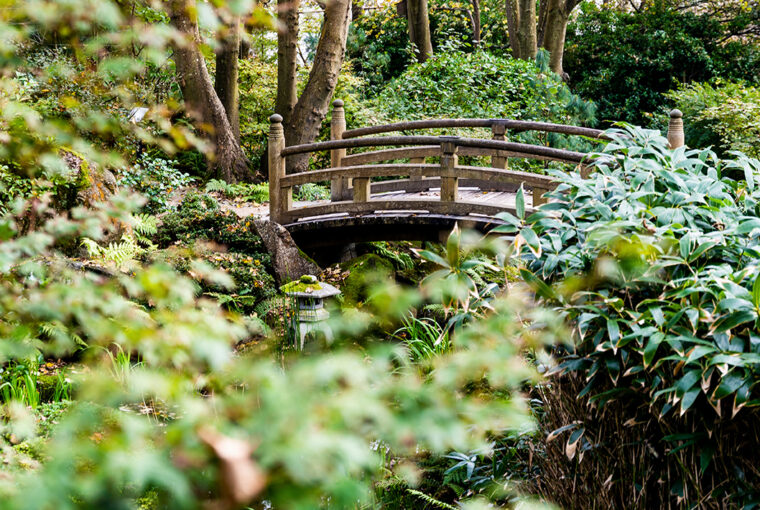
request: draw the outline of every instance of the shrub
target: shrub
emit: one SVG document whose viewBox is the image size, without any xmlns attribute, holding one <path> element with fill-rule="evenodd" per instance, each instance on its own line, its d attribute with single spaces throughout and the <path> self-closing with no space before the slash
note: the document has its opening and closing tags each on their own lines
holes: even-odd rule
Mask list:
<svg viewBox="0 0 760 510">
<path fill-rule="evenodd" d="M 712 146 L 721 153 L 731 150 L 740 151 L 754 157 L 760 157 L 760 149 L 757 143 L 760 137 L 760 89 L 745 84 L 718 80 L 714 85 L 709 83 L 696 83 L 683 86 L 666 94 L 667 98 L 684 113 L 684 119 L 686 142 L 690 147 L 703 147 Z"/>
<path fill-rule="evenodd" d="M 164 211 L 168 206 L 169 197 L 171 192 L 187 185 L 195 179 L 177 170 L 173 161 L 152 157 L 146 154 L 141 156 L 139 160 L 130 168 L 123 170 L 117 183 L 121 186 L 126 186 L 146 197 L 147 201 L 144 208 L 147 212 L 155 213 Z"/>
<path fill-rule="evenodd" d="M 398 16 L 395 3 L 387 3 L 379 9 L 367 11 L 350 25 L 346 54 L 358 76 L 367 81 L 371 91 L 376 92 L 389 80 L 400 76 L 409 65 L 416 61 L 409 39 L 406 18 Z M 446 53 L 452 51 L 470 52 L 475 50 L 470 15 L 470 7 L 467 3 L 444 0 L 430 0 L 429 5 L 429 17 L 431 29 L 431 40 L 435 53 Z M 481 0 L 481 45 L 479 49 L 504 54 L 509 46 L 506 17 L 503 12 L 502 3 L 497 0 Z"/>
<path fill-rule="evenodd" d="M 646 112 L 659 111 L 666 101 L 663 94 L 681 83 L 700 82 L 716 77 L 753 80 L 760 78 L 760 52 L 756 46 L 738 41 L 722 42 L 731 35 L 715 15 L 646 8 L 639 12 L 623 12 L 597 8 L 591 3 L 585 3 L 578 16 L 568 27 L 564 64 L 574 91 L 598 103 L 600 120 L 625 121 L 640 124 L 648 121 Z"/>
<path fill-rule="evenodd" d="M 485 52 L 471 53 L 450 52 L 435 55 L 423 64 L 415 64 L 399 78 L 388 84 L 377 99 L 378 108 L 392 118 L 408 120 L 436 117 L 465 118 L 491 118 L 502 117 L 529 120 L 539 120 L 579 124 L 589 124 L 594 122 L 594 106 L 571 93 L 558 76 L 532 62 L 509 58 L 501 58 Z"/>
<path fill-rule="evenodd" d="M 657 132 L 630 128 L 609 132 L 614 139 L 594 161 L 595 173 L 585 180 L 577 173 L 552 172 L 560 186 L 549 195 L 551 201 L 524 221 L 505 215 L 520 230 L 516 242 L 527 268 L 521 271 L 538 295 L 574 324 L 576 343 L 560 365 L 561 372 L 576 373 L 584 383 L 577 395 L 567 395 L 588 402 L 578 423 L 567 423 L 555 433 L 567 432 L 567 456 L 585 454 L 593 469 L 634 452 L 655 451 L 651 461 L 649 453 L 634 466 L 624 462 L 612 465 L 611 487 L 603 489 L 621 505 L 648 493 L 649 502 L 679 497 L 693 503 L 706 496 L 738 502 L 757 500 L 757 474 L 747 456 L 758 447 L 760 352 L 757 334 L 760 308 L 760 186 L 760 162 L 741 155 L 723 162 L 710 150 L 668 150 L 666 140 Z M 586 435 L 586 430 L 616 430 L 610 420 L 633 427 L 631 435 Z M 741 423 L 754 432 L 735 439 L 729 431 Z M 637 435 L 640 449 L 617 442 Z"/>
<path fill-rule="evenodd" d="M 260 254 L 259 260 L 264 260 L 269 264 L 269 257 L 265 253 L 260 237 L 257 235 L 250 219 L 243 219 L 237 216 L 234 212 L 221 210 L 217 201 L 208 195 L 202 195 L 196 192 L 188 192 L 175 210 L 165 215 L 156 235 L 156 242 L 162 249 L 178 242 L 192 245 L 196 239 L 203 239 L 223 244 L 230 250 L 253 255 Z"/>
</svg>

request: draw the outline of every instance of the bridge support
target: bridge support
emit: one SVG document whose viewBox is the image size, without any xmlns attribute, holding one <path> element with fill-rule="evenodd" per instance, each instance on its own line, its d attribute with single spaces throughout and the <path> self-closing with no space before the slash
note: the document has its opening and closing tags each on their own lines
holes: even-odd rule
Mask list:
<svg viewBox="0 0 760 510">
<path fill-rule="evenodd" d="M 344 104 L 342 100 L 338 99 L 333 102 L 333 106 L 331 122 L 331 140 L 342 140 L 346 127 Z M 331 201 L 341 201 L 349 198 L 349 191 L 350 181 L 346 178 L 336 178 L 331 181 Z M 335 149 L 331 150 L 331 168 L 337 168 L 342 166 L 342 160 L 346 155 L 346 148 L 341 149 Z"/>
<path fill-rule="evenodd" d="M 493 140 L 502 141 L 506 141 L 506 122 L 496 119 L 491 126 Z M 491 157 L 491 167 L 501 169 L 508 169 L 508 158 L 501 156 L 495 155 Z"/>
<path fill-rule="evenodd" d="M 270 220 L 281 224 L 283 220 L 282 215 L 282 211 L 288 211 L 292 209 L 292 187 L 283 188 L 280 184 L 281 179 L 285 177 L 286 173 L 285 159 L 280 155 L 285 146 L 284 132 L 282 124 L 283 118 L 279 114 L 275 114 L 270 117 L 270 129 L 268 137 L 268 158 L 270 195 L 269 200 Z"/>
<path fill-rule="evenodd" d="M 458 189 L 459 177 L 457 177 L 455 168 L 458 162 L 456 139 L 456 137 L 441 137 L 445 139 L 441 144 L 442 154 L 440 159 L 441 173 L 441 183 L 440 200 L 443 202 L 457 202 L 458 198 Z"/>
</svg>

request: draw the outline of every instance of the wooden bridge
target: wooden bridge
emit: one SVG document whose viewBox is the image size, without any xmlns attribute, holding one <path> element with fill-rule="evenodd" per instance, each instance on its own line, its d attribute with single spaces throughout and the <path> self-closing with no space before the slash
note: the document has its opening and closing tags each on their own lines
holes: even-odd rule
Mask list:
<svg viewBox="0 0 760 510">
<path fill-rule="evenodd" d="M 508 134 L 529 131 L 573 135 L 602 140 L 603 131 L 581 127 L 504 119 L 444 119 L 413 121 L 346 130 L 343 102 L 337 99 L 333 104 L 330 141 L 285 147 L 281 115 L 272 115 L 269 137 L 270 219 L 284 225 L 302 248 L 310 251 L 362 241 L 381 240 L 438 240 L 457 223 L 462 227 L 487 231 L 502 222 L 494 216 L 503 211 L 514 212 L 515 192 L 522 185 L 526 191 L 526 210 L 544 202 L 543 194 L 554 187 L 551 178 L 539 174 L 509 170 L 509 158 L 522 158 L 582 165 L 585 153 L 507 141 Z M 331 200 L 294 205 L 292 195 L 294 185 L 331 181 Z M 286 174 L 287 157 L 305 157 L 318 151 L 330 151 L 331 168 Z M 393 133 L 443 128 L 486 128 L 491 130 L 492 139 L 413 135 L 387 135 Z M 459 156 L 485 157 L 490 164 L 486 166 L 459 165 Z M 352 149 L 371 150 L 347 155 Z"/>
</svg>

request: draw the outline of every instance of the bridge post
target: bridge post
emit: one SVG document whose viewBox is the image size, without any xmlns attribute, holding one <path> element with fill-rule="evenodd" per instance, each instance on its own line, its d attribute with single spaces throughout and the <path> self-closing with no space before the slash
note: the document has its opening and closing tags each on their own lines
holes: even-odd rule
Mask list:
<svg viewBox="0 0 760 510">
<path fill-rule="evenodd" d="M 270 117 L 270 128 L 268 138 L 268 149 L 270 220 L 281 224 L 283 217 L 283 213 L 292 207 L 292 189 L 282 190 L 280 184 L 280 179 L 286 176 L 285 158 L 280 155 L 285 146 L 285 142 L 282 122 L 283 118 L 279 114 L 275 114 Z"/>
<path fill-rule="evenodd" d="M 667 138 L 670 149 L 676 149 L 684 145 L 685 141 L 683 119 L 682 120 L 683 115 L 681 111 L 677 109 L 675 109 L 670 112 L 670 119 L 668 127 Z"/>
<path fill-rule="evenodd" d="M 458 162 L 458 157 L 456 153 L 458 148 L 456 142 L 457 137 L 442 137 L 443 140 L 441 144 L 442 154 L 440 159 L 441 171 L 441 201 L 457 202 L 458 198 L 458 183 L 459 179 L 456 175 L 456 166 Z"/>
<path fill-rule="evenodd" d="M 344 102 L 337 98 L 333 103 L 331 123 L 331 140 L 342 140 L 342 136 L 346 129 L 346 124 L 344 106 Z M 339 201 L 348 198 L 348 179 L 344 178 L 336 178 L 331 181 L 331 201 Z M 342 166 L 342 160 L 346 154 L 346 149 L 333 149 L 331 152 L 331 168 L 337 168 Z"/>
<path fill-rule="evenodd" d="M 493 122 L 491 126 L 493 140 L 502 141 L 506 141 L 506 125 L 505 121 L 496 119 Z M 505 157 L 495 155 L 491 157 L 491 167 L 499 169 L 508 169 L 508 159 Z"/>
</svg>

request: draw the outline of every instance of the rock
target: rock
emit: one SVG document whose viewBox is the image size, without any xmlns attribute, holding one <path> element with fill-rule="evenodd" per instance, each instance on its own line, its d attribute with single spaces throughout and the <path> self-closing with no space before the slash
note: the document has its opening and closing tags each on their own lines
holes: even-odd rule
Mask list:
<svg viewBox="0 0 760 510">
<path fill-rule="evenodd" d="M 350 273 L 343 281 L 341 288 L 345 301 L 349 303 L 358 303 L 366 300 L 369 294 L 369 288 L 374 281 L 393 279 L 395 274 L 394 268 L 392 263 L 376 254 L 372 253 L 368 253 L 340 265 L 341 270 L 346 271 Z"/>
<path fill-rule="evenodd" d="M 257 232 L 271 257 L 272 263 L 275 273 L 275 277 L 278 287 L 296 279 L 306 274 L 320 274 L 321 270 L 318 265 L 299 249 L 286 229 L 279 224 L 268 220 L 254 220 L 253 224 Z"/>
</svg>

